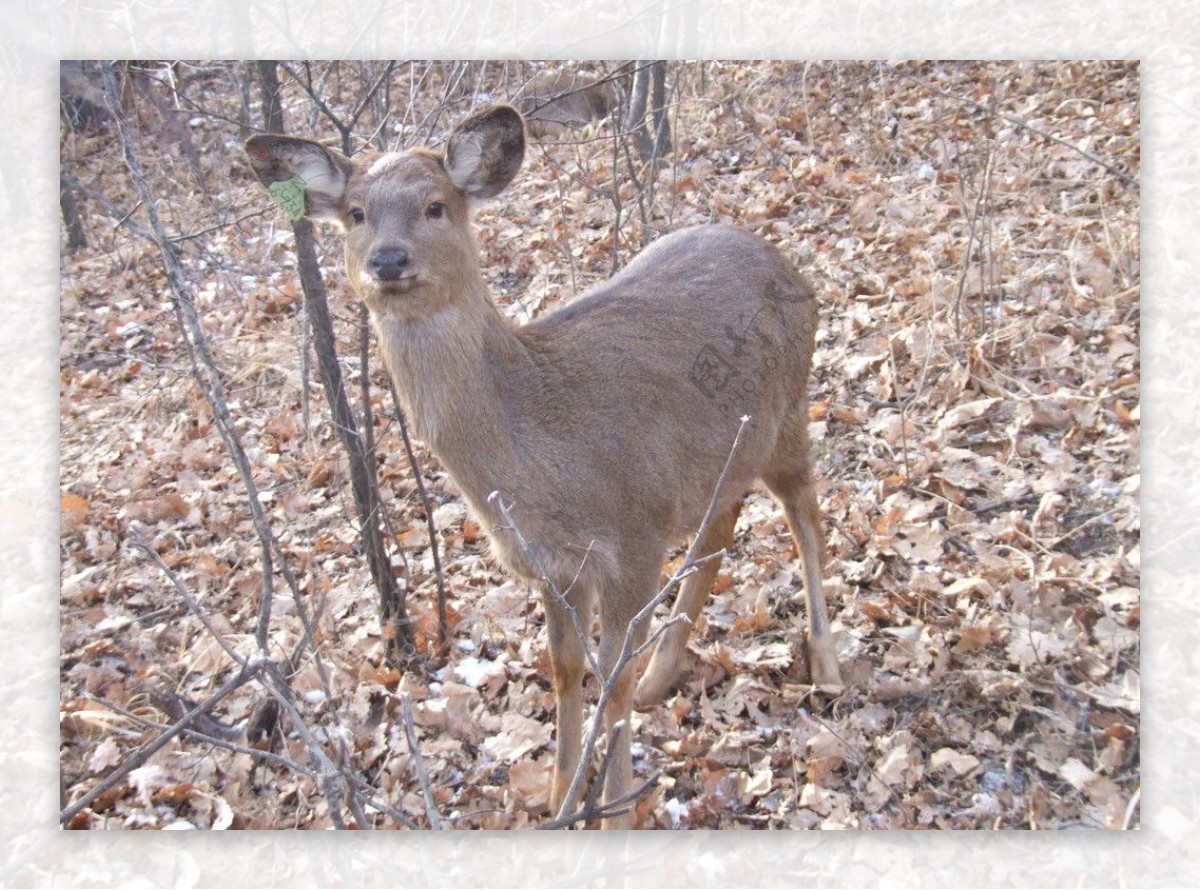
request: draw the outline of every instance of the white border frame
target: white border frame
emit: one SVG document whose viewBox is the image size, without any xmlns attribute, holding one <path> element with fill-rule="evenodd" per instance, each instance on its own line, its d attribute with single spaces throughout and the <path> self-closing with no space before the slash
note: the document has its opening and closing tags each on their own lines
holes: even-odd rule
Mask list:
<svg viewBox="0 0 1200 890">
<path fill-rule="evenodd" d="M 1185 670 L 1194 665 L 1200 600 L 1187 583 L 1200 541 L 1200 525 L 1189 508 L 1200 495 L 1195 444 L 1200 216 L 1200 5 L 1184 0 L 1140 4 L 1103 0 L 978 0 L 956 4 L 902 0 L 697 0 L 548 2 L 387 0 L 137 0 L 9 6 L 0 68 L 1 166 L 7 190 L 18 177 L 31 206 L 12 206 L 12 194 L 1 194 L 3 305 L 12 314 L 0 332 L 0 730 L 0 886 L 628 886 L 1078 887 L 1190 885 L 1200 873 L 1195 759 L 1199 697 L 1193 694 Z M 1126 58 L 1142 60 L 1144 481 L 1142 831 L 1131 833 L 740 833 L 386 833 L 370 839 L 349 833 L 200 833 L 168 836 L 62 832 L 57 828 L 57 510 L 58 207 L 55 199 L 57 58 L 198 58 L 215 57 L 612 58 Z"/>
</svg>

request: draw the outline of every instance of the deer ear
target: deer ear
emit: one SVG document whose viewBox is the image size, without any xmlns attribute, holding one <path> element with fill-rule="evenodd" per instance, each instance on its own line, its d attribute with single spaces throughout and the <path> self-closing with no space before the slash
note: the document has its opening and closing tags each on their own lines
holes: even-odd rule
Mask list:
<svg viewBox="0 0 1200 890">
<path fill-rule="evenodd" d="M 520 168 L 525 148 L 524 122 L 519 113 L 510 106 L 499 105 L 481 108 L 460 122 L 450 134 L 446 144 L 444 166 L 454 185 L 470 199 L 484 199 L 494 197 L 506 187 Z"/>
<path fill-rule="evenodd" d="M 245 144 L 245 151 L 253 172 L 276 201 L 295 219 L 304 214 L 311 218 L 339 221 L 347 185 L 354 168 L 353 162 L 340 153 L 309 140 L 272 134 L 260 134 L 251 137 Z M 304 204 L 293 212 L 285 203 L 289 198 L 297 202 L 302 199 Z M 280 191 L 277 184 L 292 181 L 295 177 L 300 181 L 291 188 Z"/>
</svg>

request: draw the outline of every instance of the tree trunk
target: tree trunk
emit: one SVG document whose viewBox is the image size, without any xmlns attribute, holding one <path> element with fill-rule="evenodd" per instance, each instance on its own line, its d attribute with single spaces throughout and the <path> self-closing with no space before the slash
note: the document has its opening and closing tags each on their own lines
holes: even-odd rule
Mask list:
<svg viewBox="0 0 1200 890">
<path fill-rule="evenodd" d="M 323 279 L 316 255 L 311 222 L 306 218 L 293 223 L 306 317 L 310 326 L 319 369 L 333 417 L 333 424 L 349 461 L 352 491 L 360 524 L 361 543 L 378 593 L 381 628 L 388 662 L 394 666 L 404 666 L 416 653 L 411 622 L 406 609 L 406 594 L 397 583 L 383 539 L 380 526 L 380 502 L 373 450 L 361 432 L 347 396 L 336 351 L 336 343 Z M 272 132 L 285 133 L 276 62 L 258 61 L 258 70 L 263 93 L 263 111 L 265 127 Z M 366 424 L 371 423 L 368 403 L 364 408 Z"/>
</svg>

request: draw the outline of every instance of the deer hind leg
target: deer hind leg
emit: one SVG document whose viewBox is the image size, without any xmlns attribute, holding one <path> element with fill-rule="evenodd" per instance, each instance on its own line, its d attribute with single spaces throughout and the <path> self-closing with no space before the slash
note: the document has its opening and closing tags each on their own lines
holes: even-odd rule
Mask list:
<svg viewBox="0 0 1200 890">
<path fill-rule="evenodd" d="M 634 702 L 638 710 L 645 710 L 659 703 L 679 680 L 683 665 L 685 647 L 692 627 L 707 599 L 718 573 L 721 559 L 711 559 L 683 581 L 670 618 L 685 617 L 666 629 L 657 644 L 645 673 L 637 686 Z M 742 507 L 740 499 L 725 512 L 715 515 L 696 550 L 697 559 L 727 548 L 732 544 L 736 522 Z"/>
<path fill-rule="evenodd" d="M 820 510 L 813 483 L 810 447 L 807 430 L 807 405 L 802 405 L 795 421 L 785 428 L 771 461 L 762 476 L 764 483 L 782 506 L 801 560 L 807 601 L 808 621 L 807 647 L 811 677 L 814 684 L 841 688 L 843 684 L 828 619 L 823 589 L 823 571 L 826 557 Z"/>
<path fill-rule="evenodd" d="M 583 690 L 582 686 L 585 664 L 584 643 L 571 616 L 570 610 L 553 591 L 543 589 L 543 593 L 556 704 L 556 753 L 551 795 L 551 815 L 557 815 L 565 799 L 580 760 L 583 705 Z M 579 608 L 583 627 L 587 627 L 591 620 L 590 603 L 586 597 L 578 597 L 575 604 Z"/>
</svg>

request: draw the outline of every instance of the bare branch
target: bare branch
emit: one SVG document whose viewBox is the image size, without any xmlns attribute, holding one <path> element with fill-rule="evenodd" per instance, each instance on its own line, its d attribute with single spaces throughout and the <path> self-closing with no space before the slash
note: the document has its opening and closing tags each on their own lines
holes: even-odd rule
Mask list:
<svg viewBox="0 0 1200 890">
<path fill-rule="evenodd" d="M 92 804 L 101 794 L 113 787 L 127 775 L 142 765 L 155 753 L 186 730 L 197 716 L 208 713 L 227 696 L 261 673 L 265 661 L 256 661 L 233 676 L 203 702 L 188 712 L 161 735 L 141 746 L 87 793 L 62 810 L 59 815 L 60 823 L 65 823 Z"/>
<path fill-rule="evenodd" d="M 1130 186 L 1138 187 L 1137 179 L 1118 167 L 1084 150 L 1062 138 L 1046 132 L 1013 115 L 1006 114 L 970 98 L 953 94 L 934 86 L 925 80 L 898 68 L 890 68 L 889 71 L 907 79 L 936 95 L 961 103 L 990 116 L 996 117 L 1030 132 L 1040 138 L 1060 145 L 1076 153 L 1090 162 L 1102 168 Z"/>
<path fill-rule="evenodd" d="M 409 749 L 413 759 L 413 767 L 418 779 L 425 801 L 427 815 L 432 829 L 440 831 L 443 827 L 436 805 L 414 727 L 412 715 L 410 698 L 407 693 L 401 693 L 403 722 Z"/>
</svg>

